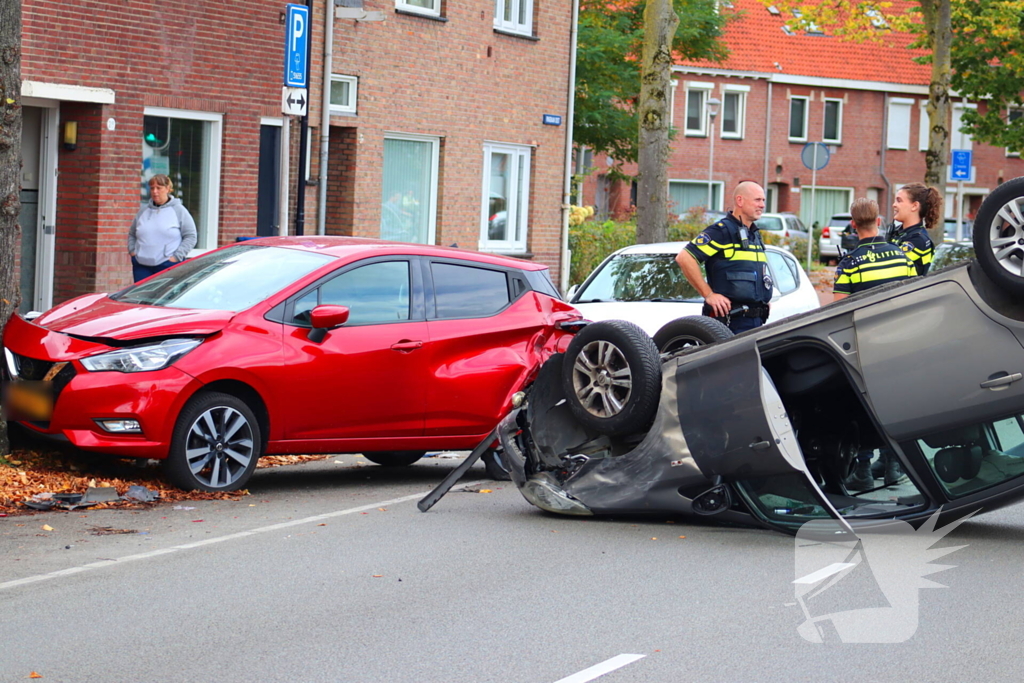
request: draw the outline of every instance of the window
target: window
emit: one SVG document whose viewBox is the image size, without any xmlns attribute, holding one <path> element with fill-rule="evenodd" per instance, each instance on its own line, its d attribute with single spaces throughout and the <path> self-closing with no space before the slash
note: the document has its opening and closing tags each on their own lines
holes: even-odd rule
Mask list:
<svg viewBox="0 0 1024 683">
<path fill-rule="evenodd" d="M 721 120 L 721 134 L 722 138 L 740 139 L 744 137 L 745 121 L 745 100 L 750 87 L 740 86 L 725 86 L 722 99 Z"/>
<path fill-rule="evenodd" d="M 439 139 L 420 136 L 388 134 L 384 141 L 380 238 L 390 240 L 429 244 L 435 242 L 437 178 L 438 174 Z"/>
<path fill-rule="evenodd" d="M 706 136 L 708 132 L 708 117 L 706 104 L 713 87 L 713 83 L 693 82 L 686 82 L 686 107 L 685 136 Z"/>
<path fill-rule="evenodd" d="M 440 16 L 440 0 L 395 0 L 395 9 L 430 16 Z"/>
<path fill-rule="evenodd" d="M 708 181 L 669 181 L 669 211 L 681 217 L 685 216 L 692 208 L 699 207 L 716 209 L 722 205 L 722 183 L 718 182 L 712 183 L 711 207 L 708 207 Z"/>
<path fill-rule="evenodd" d="M 491 143 L 484 145 L 484 174 L 480 250 L 526 252 L 531 148 L 524 146 Z"/>
<path fill-rule="evenodd" d="M 950 150 L 972 150 L 972 139 L 969 133 L 960 131 L 963 124 L 963 114 L 966 109 L 976 109 L 978 105 L 965 103 L 954 103 L 952 109 L 952 123 L 950 129 Z"/>
<path fill-rule="evenodd" d="M 774 283 L 780 295 L 784 295 L 796 290 L 799 285 L 798 275 L 794 270 L 797 266 L 792 259 L 778 252 L 768 250 L 766 253 L 767 260 L 774 278 Z"/>
<path fill-rule="evenodd" d="M 789 140 L 792 142 L 805 142 L 807 139 L 807 123 L 808 97 L 798 96 L 792 96 L 790 102 Z"/>
<path fill-rule="evenodd" d="M 822 138 L 825 143 L 840 144 L 842 140 L 842 109 L 843 101 L 839 99 L 826 99 L 824 102 L 824 116 L 823 133 Z"/>
<path fill-rule="evenodd" d="M 919 124 L 919 151 L 927 151 L 929 147 L 929 140 L 930 124 L 927 109 L 927 100 L 921 100 L 919 103 L 919 113 L 920 117 Z"/>
<path fill-rule="evenodd" d="M 495 0 L 495 6 L 494 29 L 503 31 L 530 36 L 532 35 L 533 0 Z"/>
<path fill-rule="evenodd" d="M 149 201 L 149 179 L 158 174 L 169 175 L 174 185 L 173 195 L 181 200 L 195 221 L 198 234 L 195 250 L 209 250 L 217 247 L 221 155 L 222 115 L 218 114 L 146 107 L 144 111 L 140 188 L 142 206 Z"/>
<path fill-rule="evenodd" d="M 308 325 L 312 309 L 318 305 L 333 305 L 346 306 L 351 310 L 347 325 L 355 325 L 404 321 L 410 319 L 410 283 L 409 264 L 405 261 L 373 263 L 346 271 L 326 282 L 318 288 L 301 296 L 294 304 L 293 322 L 297 324 Z"/>
<path fill-rule="evenodd" d="M 507 306 L 510 300 L 507 277 L 504 272 L 481 268 L 442 263 L 431 263 L 431 271 L 434 285 L 435 311 L 437 318 L 465 318 L 490 316 Z"/>
<path fill-rule="evenodd" d="M 831 217 L 835 214 L 847 212 L 853 199 L 853 188 L 831 188 L 818 186 L 815 190 L 813 201 L 810 187 L 801 188 L 800 204 L 801 208 L 799 217 L 804 226 L 812 226 L 816 222 L 821 226 L 827 225 Z M 812 203 L 814 204 L 814 216 L 810 215 Z"/>
<path fill-rule="evenodd" d="M 917 441 L 918 446 L 940 481 L 951 497 L 958 497 L 999 484 L 1010 479 L 1024 475 L 1024 415 L 1015 415 L 1003 419 L 927 436 Z"/>
<path fill-rule="evenodd" d="M 1007 123 L 1011 126 L 1017 126 L 1021 118 L 1024 117 L 1024 109 L 1012 108 L 1007 111 Z M 1020 150 L 1012 150 L 1008 148 L 1006 150 L 1006 156 L 1011 157 L 1020 157 Z"/>
<path fill-rule="evenodd" d="M 911 114 L 911 108 L 913 100 L 901 98 L 890 98 L 888 104 L 888 115 L 887 148 L 909 150 L 909 141 Z"/>
<path fill-rule="evenodd" d="M 356 77 L 332 74 L 330 90 L 330 114 L 357 114 L 357 109 L 356 105 L 357 101 L 358 80 Z"/>
</svg>

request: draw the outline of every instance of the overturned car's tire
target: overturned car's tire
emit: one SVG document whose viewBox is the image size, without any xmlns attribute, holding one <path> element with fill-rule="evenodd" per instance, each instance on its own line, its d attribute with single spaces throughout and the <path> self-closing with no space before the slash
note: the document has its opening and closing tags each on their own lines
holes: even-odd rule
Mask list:
<svg viewBox="0 0 1024 683">
<path fill-rule="evenodd" d="M 977 259 L 987 276 L 1012 296 L 1024 297 L 1024 176 L 1010 180 L 1001 185 L 986 198 L 979 209 L 974 226 L 973 239 Z"/>
<path fill-rule="evenodd" d="M 419 460 L 425 455 L 426 451 L 387 451 L 385 452 L 375 452 L 363 453 L 365 458 L 379 465 L 389 467 L 400 467 L 412 465 Z"/>
<path fill-rule="evenodd" d="M 705 316 L 687 316 L 672 321 L 664 325 L 654 336 L 654 342 L 661 353 L 670 353 L 687 347 L 705 345 L 725 340 L 735 335 L 730 329 L 719 321 Z"/>
<path fill-rule="evenodd" d="M 658 351 L 652 339 L 635 324 L 620 320 L 611 320 L 589 324 L 575 336 L 565 354 L 562 371 L 563 388 L 571 411 L 584 426 L 600 433 L 615 436 L 640 431 L 649 425 L 657 408 L 661 387 L 661 365 Z"/>
</svg>

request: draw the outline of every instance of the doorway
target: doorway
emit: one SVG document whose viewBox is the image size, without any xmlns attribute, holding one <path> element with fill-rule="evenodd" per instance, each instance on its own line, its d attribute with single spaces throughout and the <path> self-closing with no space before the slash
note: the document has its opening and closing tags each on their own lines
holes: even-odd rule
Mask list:
<svg viewBox="0 0 1024 683">
<path fill-rule="evenodd" d="M 19 281 L 21 301 L 17 311 L 23 314 L 32 311 L 44 311 L 52 307 L 54 250 L 55 244 L 57 111 L 56 107 L 30 106 L 26 104 L 23 108 L 21 191 L 20 198 L 22 206 L 19 219 L 22 234 L 19 257 Z"/>
<path fill-rule="evenodd" d="M 265 124 L 260 125 L 260 144 L 258 178 L 257 219 L 257 236 L 271 236 L 280 234 L 280 215 L 281 147 L 281 125 Z"/>
</svg>

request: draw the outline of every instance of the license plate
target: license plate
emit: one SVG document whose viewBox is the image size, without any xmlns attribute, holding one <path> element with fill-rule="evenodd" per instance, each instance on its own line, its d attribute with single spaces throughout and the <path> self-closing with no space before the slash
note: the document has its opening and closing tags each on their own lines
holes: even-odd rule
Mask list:
<svg viewBox="0 0 1024 683">
<path fill-rule="evenodd" d="M 51 382 L 45 381 L 16 381 L 6 385 L 4 395 L 5 406 L 9 419 L 18 420 L 41 421 L 49 420 L 53 411 L 53 395 Z"/>
</svg>

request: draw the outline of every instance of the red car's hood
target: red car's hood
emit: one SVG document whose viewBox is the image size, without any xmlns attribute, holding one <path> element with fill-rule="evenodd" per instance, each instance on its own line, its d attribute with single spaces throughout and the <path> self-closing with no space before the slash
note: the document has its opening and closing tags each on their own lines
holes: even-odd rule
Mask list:
<svg viewBox="0 0 1024 683">
<path fill-rule="evenodd" d="M 47 329 L 81 337 L 129 340 L 151 337 L 187 334 L 208 335 L 222 330 L 237 313 L 230 311 L 169 308 L 123 303 L 112 300 L 105 294 L 92 294 L 71 300 L 52 309 L 31 322 Z"/>
</svg>

